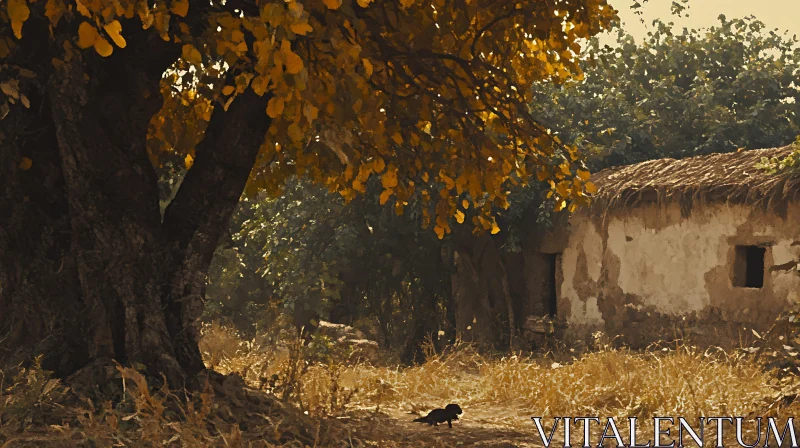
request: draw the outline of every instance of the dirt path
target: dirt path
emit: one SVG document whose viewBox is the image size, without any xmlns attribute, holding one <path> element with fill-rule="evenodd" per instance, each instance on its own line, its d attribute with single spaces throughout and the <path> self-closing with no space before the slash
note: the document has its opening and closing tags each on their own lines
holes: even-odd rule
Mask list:
<svg viewBox="0 0 800 448">
<path fill-rule="evenodd" d="M 446 423 L 437 427 L 411 422 L 417 416 L 391 408 L 378 413 L 364 411 L 355 416 L 344 420 L 355 446 L 362 444 L 366 446 L 395 447 L 461 447 L 528 448 L 541 446 L 535 427 L 529 416 L 519 410 L 511 409 L 480 407 L 464 408 L 464 415 L 449 428 Z"/>
</svg>

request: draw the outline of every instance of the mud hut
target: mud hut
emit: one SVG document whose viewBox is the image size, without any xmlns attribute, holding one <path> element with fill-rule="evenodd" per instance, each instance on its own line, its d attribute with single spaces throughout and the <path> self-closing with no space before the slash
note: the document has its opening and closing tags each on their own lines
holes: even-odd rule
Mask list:
<svg viewBox="0 0 800 448">
<path fill-rule="evenodd" d="M 634 348 L 677 337 L 705 345 L 732 346 L 752 337 L 752 330 L 764 331 L 779 313 L 800 299 L 800 175 L 772 175 L 755 167 L 762 158 L 780 157 L 790 153 L 790 147 L 693 157 L 680 160 L 664 159 L 604 170 L 592 176 L 599 189 L 592 206 L 578 212 L 551 230 L 538 233 L 526 250 L 530 268 L 529 299 L 540 303 L 539 308 L 566 324 L 566 336 L 582 338 L 599 329 Z"/>
</svg>

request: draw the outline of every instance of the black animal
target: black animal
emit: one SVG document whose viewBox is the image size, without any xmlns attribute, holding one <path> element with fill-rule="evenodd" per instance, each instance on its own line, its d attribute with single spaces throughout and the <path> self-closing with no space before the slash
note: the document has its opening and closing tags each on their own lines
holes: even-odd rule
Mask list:
<svg viewBox="0 0 800 448">
<path fill-rule="evenodd" d="M 427 416 L 412 420 L 415 422 L 426 423 L 433 426 L 438 426 L 439 423 L 447 422 L 448 426 L 452 428 L 452 421 L 459 419 L 458 415 L 462 413 L 462 409 L 456 404 L 449 404 L 443 409 L 433 409 Z"/>
</svg>

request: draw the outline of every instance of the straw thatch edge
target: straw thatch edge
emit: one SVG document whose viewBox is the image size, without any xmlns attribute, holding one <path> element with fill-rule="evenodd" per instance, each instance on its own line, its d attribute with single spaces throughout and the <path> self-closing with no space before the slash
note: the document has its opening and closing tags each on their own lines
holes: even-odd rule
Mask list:
<svg viewBox="0 0 800 448">
<path fill-rule="evenodd" d="M 793 146 L 707 155 L 676 160 L 668 158 L 648 161 L 632 165 L 606 169 L 593 175 L 591 180 L 598 188 L 588 213 L 606 213 L 650 205 L 664 205 L 675 202 L 680 203 L 683 216 L 688 216 L 693 208 L 702 204 L 734 204 L 761 207 L 766 211 L 772 211 L 784 216 L 789 203 L 800 200 L 800 174 L 772 174 L 755 166 L 764 158 L 785 157 L 795 150 Z"/>
</svg>

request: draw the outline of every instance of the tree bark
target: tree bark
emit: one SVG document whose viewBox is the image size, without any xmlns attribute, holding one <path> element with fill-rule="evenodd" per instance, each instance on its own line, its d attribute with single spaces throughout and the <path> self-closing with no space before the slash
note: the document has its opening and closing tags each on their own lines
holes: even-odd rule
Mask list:
<svg viewBox="0 0 800 448">
<path fill-rule="evenodd" d="M 82 319 L 63 319 L 64 315 L 81 316 L 83 307 L 79 292 L 76 265 L 70 249 L 70 224 L 63 176 L 61 172 L 57 143 L 46 97 L 38 94 L 31 94 L 32 107 L 18 114 L 8 116 L 0 129 L 0 202 L 0 360 L 10 364 L 17 364 L 29 357 L 31 351 L 44 354 L 42 361 L 44 367 L 59 374 L 69 373 L 87 362 L 88 354 L 83 339 L 83 327 L 85 323 Z M 25 156 L 34 162 L 28 170 L 19 169 L 19 163 Z"/>
<path fill-rule="evenodd" d="M 146 140 L 149 119 L 158 109 L 158 80 L 130 65 L 130 59 L 118 52 L 106 60 L 97 61 L 97 54 L 73 55 L 71 61 L 56 65 L 57 69 L 51 74 L 47 87 L 67 194 L 72 234 L 72 252 L 77 261 L 81 295 L 86 307 L 88 348 L 90 359 L 101 363 L 113 360 L 136 366 L 143 365 L 152 375 L 165 374 L 171 384 L 183 384 L 182 368 L 177 361 L 162 309 L 161 285 L 167 283 L 165 243 L 159 231 L 161 217 L 158 202 L 157 176 L 147 157 Z"/>
<path fill-rule="evenodd" d="M 196 321 L 202 309 L 206 275 L 213 253 L 242 192 L 270 122 L 264 112 L 267 99 L 248 92 L 233 102 L 229 110 L 215 109 L 206 134 L 196 153 L 196 160 L 161 222 L 157 176 L 147 156 L 147 130 L 151 118 L 161 106 L 160 75 L 179 56 L 181 47 L 161 41 L 153 32 L 130 36 L 127 50 L 118 49 L 107 59 L 88 51 L 63 55 L 43 77 L 41 96 L 29 110 L 0 122 L 0 150 L 4 163 L 0 169 L 0 312 L 0 358 L 12 353 L 45 354 L 44 365 L 62 377 L 115 362 L 144 369 L 156 379 L 163 375 L 173 387 L 186 386 L 204 367 L 197 343 Z M 33 159 L 33 168 L 24 172 L 16 165 L 23 156 Z M 18 129 L 20 123 L 40 127 L 26 134 Z M 42 60 L 50 61 L 53 55 L 46 52 Z"/>
</svg>

